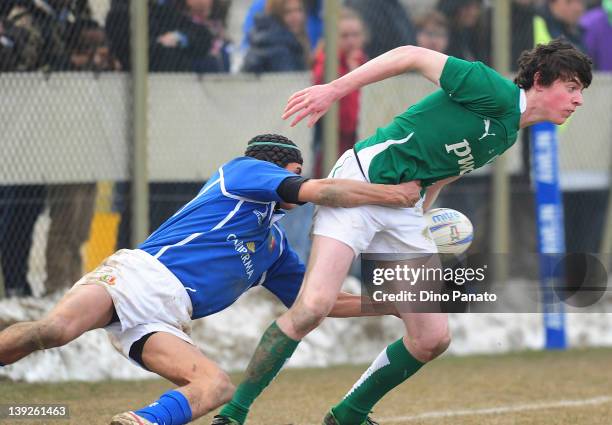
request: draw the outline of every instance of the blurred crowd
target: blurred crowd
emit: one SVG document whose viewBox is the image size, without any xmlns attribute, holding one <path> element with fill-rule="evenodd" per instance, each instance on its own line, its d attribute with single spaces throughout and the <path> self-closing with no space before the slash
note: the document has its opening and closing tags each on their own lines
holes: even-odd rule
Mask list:
<svg viewBox="0 0 612 425">
<path fill-rule="evenodd" d="M 229 32 L 228 20 L 238 1 L 226 0 L 148 0 L 149 22 L 149 68 L 151 72 L 231 73 L 242 72 L 254 73 L 312 71 L 313 82 L 322 83 L 325 58 L 323 40 L 323 0 L 251 0 L 239 34 Z M 0 5 L 0 72 L 102 72 L 130 70 L 130 0 L 106 0 L 108 7 L 104 19 L 94 19 L 90 2 L 100 0 L 1 0 Z M 478 60 L 492 65 L 492 0 L 344 0 L 338 23 L 338 61 L 340 74 L 346 74 L 369 59 L 398 46 L 414 44 L 469 60 Z M 94 211 L 96 183 L 81 184 L 0 186 L 0 255 L 7 295 L 31 295 L 26 272 L 35 221 L 45 207 L 49 208 L 51 221 L 46 252 L 47 276 L 45 291 L 52 292 L 70 286 L 82 273 L 81 246 L 87 240 Z M 520 52 L 547 38 L 564 37 L 591 56 L 597 71 L 612 71 L 612 0 L 513 0 L 511 4 L 512 52 L 511 64 L 515 64 Z M 342 99 L 340 106 L 339 153 L 356 143 L 360 96 L 357 91 Z M 321 176 L 319 137 L 315 134 L 314 147 L 317 160 L 314 175 Z M 168 214 L 153 218 L 151 225 L 154 229 Z M 119 245 L 128 246 L 130 241 L 121 238 Z M 127 217 L 127 208 L 122 207 L 123 216 Z"/>
<path fill-rule="evenodd" d="M 322 14 L 322 0 L 252 0 L 243 22 L 241 34 L 228 34 L 228 18 L 233 6 L 232 0 L 148 0 L 149 16 L 149 46 L 150 68 L 151 72 L 255 72 L 305 71 L 317 66 L 323 29 Z M 92 18 L 90 0 L 3 0 L 0 4 L 0 71 L 97 71 L 130 70 L 130 45 L 129 0 L 106 0 L 108 9 L 102 23 Z M 491 0 L 343 0 L 343 15 L 352 15 L 352 21 L 359 20 L 359 42 L 354 40 L 355 27 L 349 31 L 350 49 L 361 50 L 365 57 L 373 57 L 402 44 L 416 44 L 470 60 L 491 61 Z M 514 56 L 533 44 L 534 37 L 544 30 L 552 37 L 562 36 L 591 54 L 598 70 L 612 70 L 612 56 L 606 42 L 610 39 L 612 7 L 609 0 L 512 0 L 512 43 Z M 347 51 L 340 51 L 340 61 L 346 56 Z"/>
</svg>

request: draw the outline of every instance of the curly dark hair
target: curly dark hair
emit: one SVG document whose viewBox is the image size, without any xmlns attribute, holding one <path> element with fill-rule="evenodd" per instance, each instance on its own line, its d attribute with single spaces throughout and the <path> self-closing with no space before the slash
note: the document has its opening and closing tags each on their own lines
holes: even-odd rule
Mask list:
<svg viewBox="0 0 612 425">
<path fill-rule="evenodd" d="M 518 72 L 514 82 L 520 87 L 526 90 L 530 89 L 534 85 L 535 74 L 539 73 L 539 83 L 546 87 L 550 86 L 554 81 L 560 78 L 564 81 L 571 81 L 577 78 L 585 89 L 591 84 L 592 78 L 592 62 L 588 56 L 578 50 L 570 43 L 562 38 L 557 38 L 546 44 L 538 44 L 535 48 L 523 52 L 518 59 Z"/>
<path fill-rule="evenodd" d="M 245 156 L 252 157 L 261 160 L 271 162 L 283 168 L 288 164 L 293 162 L 303 164 L 302 154 L 296 144 L 284 136 L 276 134 L 263 134 L 255 137 L 250 140 L 245 152 Z M 281 146 L 286 145 L 287 147 Z"/>
</svg>

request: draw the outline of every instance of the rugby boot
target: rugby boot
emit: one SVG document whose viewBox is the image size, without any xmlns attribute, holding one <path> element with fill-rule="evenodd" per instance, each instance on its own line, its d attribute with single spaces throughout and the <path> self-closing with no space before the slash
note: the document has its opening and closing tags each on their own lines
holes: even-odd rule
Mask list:
<svg viewBox="0 0 612 425">
<path fill-rule="evenodd" d="M 220 415 L 214 415 L 212 423 L 211 421 L 211 425 L 241 425 L 240 422 L 228 417 Z"/>
<path fill-rule="evenodd" d="M 111 420 L 110 425 L 158 425 L 151 422 L 137 415 L 133 411 L 129 411 L 114 416 Z"/>
<path fill-rule="evenodd" d="M 330 410 L 324 419 L 322 425 L 340 425 L 336 418 L 334 416 L 331 410 Z M 363 421 L 361 425 L 379 425 L 378 423 L 373 420 L 368 416 L 364 422 Z"/>
</svg>

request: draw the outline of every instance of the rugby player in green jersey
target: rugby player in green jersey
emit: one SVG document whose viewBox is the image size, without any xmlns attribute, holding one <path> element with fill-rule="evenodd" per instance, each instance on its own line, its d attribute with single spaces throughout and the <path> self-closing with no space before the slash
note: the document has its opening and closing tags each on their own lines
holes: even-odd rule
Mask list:
<svg viewBox="0 0 612 425">
<path fill-rule="evenodd" d="M 392 208 L 369 206 L 348 209 L 320 207 L 314 217 L 312 250 L 302 290 L 293 306 L 266 330 L 247 369 L 245 381 L 240 384 L 232 400 L 215 419 L 214 424 L 244 423 L 250 404 L 276 374 L 292 354 L 301 339 L 320 324 L 332 307 L 353 259 L 359 254 L 397 253 L 405 263 L 414 267 L 429 263 L 436 264 L 436 248 L 429 236 L 423 214 L 432 204 L 443 186 L 465 174 L 492 161 L 515 143 L 519 129 L 543 121 L 561 124 L 583 103 L 582 91 L 591 84 L 591 60 L 566 41 L 554 40 L 521 54 L 517 78 L 512 82 L 480 62 L 469 62 L 426 49 L 412 46 L 399 47 L 376 58 L 331 83 L 309 87 L 296 93 L 289 99 L 283 118 L 295 117 L 292 126 L 307 118 L 310 127 L 328 110 L 331 104 L 349 93 L 366 85 L 410 71 L 418 72 L 441 88 L 414 105 L 341 156 L 332 171 L 331 177 L 353 179 L 375 183 L 397 183 L 419 180 L 426 192 L 415 208 Z M 328 425 L 373 424 L 368 414 L 378 400 L 446 350 L 450 342 L 447 314 L 443 313 L 420 313 L 398 306 L 405 329 L 404 336 L 384 349 L 340 403 L 333 407 L 323 421 Z"/>
</svg>

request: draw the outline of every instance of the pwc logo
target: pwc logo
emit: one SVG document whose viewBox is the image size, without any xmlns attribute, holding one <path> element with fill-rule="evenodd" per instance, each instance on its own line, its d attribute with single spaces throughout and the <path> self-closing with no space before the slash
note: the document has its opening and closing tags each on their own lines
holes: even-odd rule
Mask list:
<svg viewBox="0 0 612 425">
<path fill-rule="evenodd" d="M 445 144 L 446 151 L 450 154 L 452 151 L 459 159 L 457 160 L 460 169 L 459 176 L 474 170 L 475 168 L 474 158 L 471 153 L 471 148 L 469 142 L 464 138 L 462 142 L 456 143 L 451 145 Z"/>
</svg>

